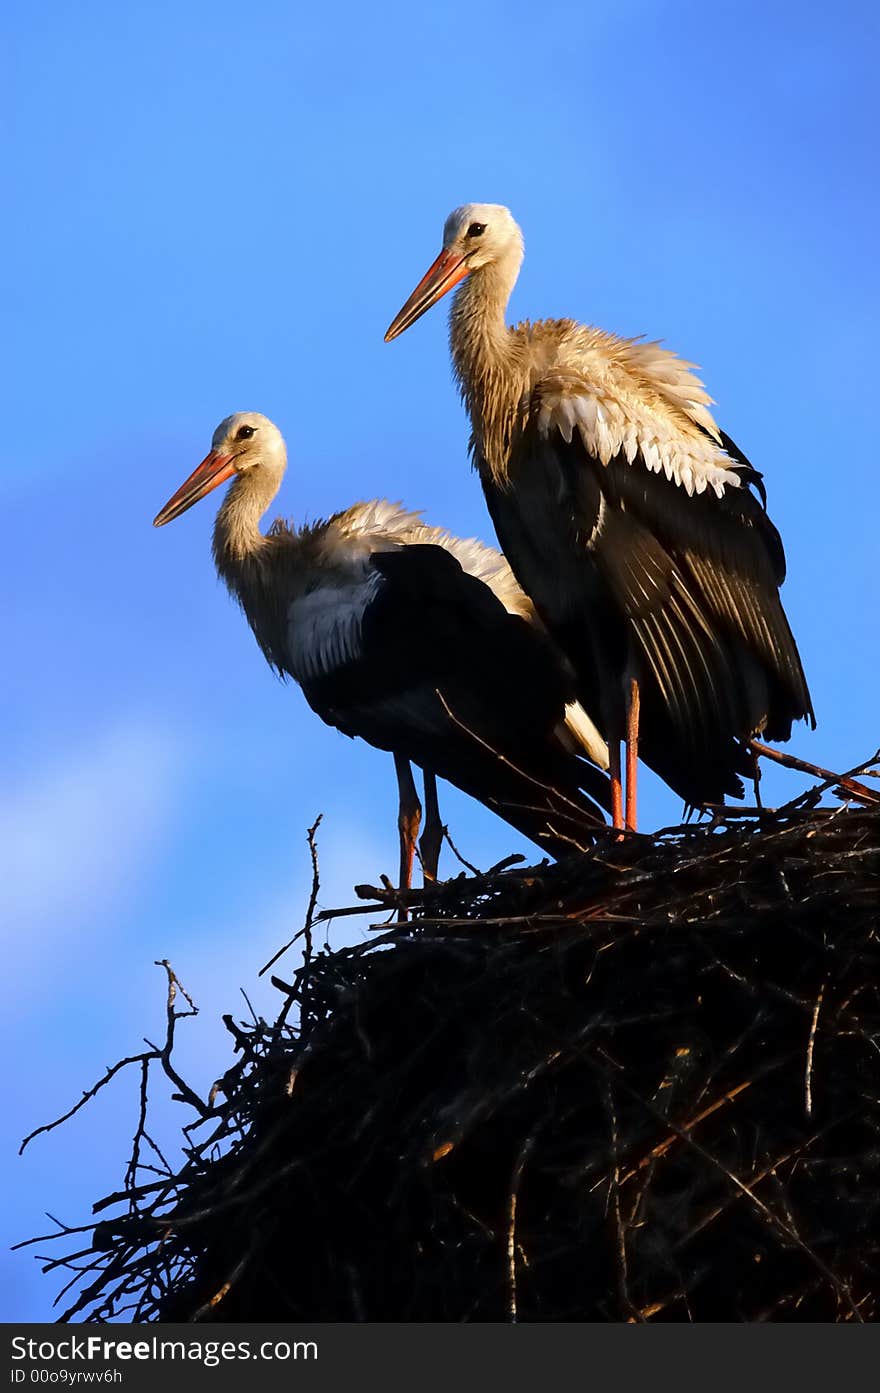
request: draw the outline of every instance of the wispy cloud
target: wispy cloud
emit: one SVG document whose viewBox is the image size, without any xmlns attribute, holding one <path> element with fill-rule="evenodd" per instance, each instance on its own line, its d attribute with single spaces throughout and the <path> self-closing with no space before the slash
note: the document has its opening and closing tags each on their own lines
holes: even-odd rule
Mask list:
<svg viewBox="0 0 880 1393">
<path fill-rule="evenodd" d="M 6 868 L 0 882 L 0 916 L 8 927 L 8 950 L 25 982 L 28 968 L 45 962 L 51 949 L 53 970 L 58 965 L 54 953 L 67 942 L 79 941 L 84 923 L 97 930 L 154 857 L 176 784 L 177 754 L 174 738 L 141 718 L 131 718 L 96 734 L 92 741 L 36 768 L 16 784 L 0 789 L 0 837 Z"/>
</svg>

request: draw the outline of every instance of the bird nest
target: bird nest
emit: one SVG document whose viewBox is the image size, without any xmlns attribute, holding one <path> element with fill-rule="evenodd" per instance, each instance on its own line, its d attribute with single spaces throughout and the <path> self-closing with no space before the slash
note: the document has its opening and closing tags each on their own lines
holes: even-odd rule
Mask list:
<svg viewBox="0 0 880 1393">
<path fill-rule="evenodd" d="M 199 1098 L 174 1069 L 174 1030 L 188 1008 L 169 965 L 167 1040 L 125 1063 L 140 1070 L 140 1118 L 124 1188 L 95 1205 L 95 1221 L 57 1234 L 65 1251 L 42 1259 L 71 1278 L 64 1319 L 520 1321 L 874 1320 L 880 1303 L 880 801 L 870 786 L 819 785 L 780 810 L 724 811 L 708 822 L 622 839 L 609 832 L 591 852 L 557 865 L 510 866 L 409 893 L 409 922 L 382 925 L 365 944 L 315 949 L 317 866 L 305 934 L 305 961 L 292 982 L 273 979 L 284 997 L 276 1022 L 227 1020 L 238 1056 L 207 1099 Z M 147 1090 L 152 1069 L 162 1070 L 194 1115 L 185 1128 L 185 1164 L 173 1173 L 149 1136 Z M 401 906 L 392 889 L 360 887 L 369 902 L 342 912 L 376 918 Z"/>
</svg>

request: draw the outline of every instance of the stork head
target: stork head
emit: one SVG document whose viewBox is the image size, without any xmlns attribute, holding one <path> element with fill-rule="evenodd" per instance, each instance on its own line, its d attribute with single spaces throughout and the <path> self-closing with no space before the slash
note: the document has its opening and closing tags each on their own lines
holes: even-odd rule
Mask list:
<svg viewBox="0 0 880 1393">
<path fill-rule="evenodd" d="M 390 342 L 410 326 L 466 276 L 491 267 L 503 266 L 509 290 L 517 276 L 523 257 L 523 240 L 521 231 L 507 207 L 496 204 L 470 203 L 455 209 L 445 221 L 441 252 L 394 319 L 385 334 L 385 341 Z"/>
<path fill-rule="evenodd" d="M 154 526 L 161 526 L 179 516 L 214 489 L 236 475 L 258 475 L 276 490 L 286 467 L 286 448 L 282 434 L 270 419 L 257 412 L 240 412 L 228 416 L 215 428 L 210 452 L 163 507 L 154 519 Z"/>
</svg>

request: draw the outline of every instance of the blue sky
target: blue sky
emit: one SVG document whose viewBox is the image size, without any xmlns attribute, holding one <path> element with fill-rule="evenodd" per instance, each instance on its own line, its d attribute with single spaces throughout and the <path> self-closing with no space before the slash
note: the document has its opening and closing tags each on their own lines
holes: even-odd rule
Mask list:
<svg viewBox="0 0 880 1393">
<path fill-rule="evenodd" d="M 510 3 L 309 7 L 287 3 L 21 4 L 9 10 L 5 71 L 7 213 L 2 226 L 5 535 L 1 561 L 6 617 L 0 805 L 5 936 L 2 1020 L 9 1035 L 1 1156 L 8 1242 L 42 1229 L 43 1208 L 78 1223 L 92 1199 L 120 1183 L 135 1119 L 135 1079 L 119 1081 L 87 1115 L 15 1158 L 14 1143 L 162 1025 L 162 982 L 152 960 L 168 956 L 203 1009 L 182 1037 L 181 1058 L 203 1086 L 229 1061 L 219 1013 L 240 1008 L 239 983 L 268 1011 L 275 992 L 254 986 L 255 971 L 301 920 L 309 880 L 304 828 L 322 811 L 323 903 L 349 902 L 353 883 L 395 871 L 394 791 L 389 759 L 322 726 L 295 690 L 277 684 L 211 571 L 209 502 L 158 534 L 151 517 L 206 451 L 214 425 L 233 409 L 265 411 L 287 434 L 291 464 L 278 507 L 293 518 L 318 517 L 366 496 L 399 497 L 455 530 L 492 539 L 477 483 L 465 463 L 466 426 L 448 371 L 444 315 L 437 310 L 391 347 L 382 331 L 437 251 L 445 213 L 464 200 L 507 202 L 525 229 L 526 262 L 510 311 L 516 317 L 570 314 L 625 334 L 646 333 L 700 363 L 720 421 L 764 473 L 791 572 L 783 593 L 813 688 L 819 732 L 798 731 L 792 749 L 835 768 L 855 763 L 876 742 L 876 268 L 877 9 L 862 3 Z M 486 865 L 521 845 L 502 823 L 450 793 L 443 808 L 466 855 Z M 47 1318 L 56 1287 L 29 1258 L 0 1251 L 4 1317 Z M 677 800 L 646 779 L 645 824 L 678 820 Z M 791 777 L 767 779 L 771 796 L 795 793 Z M 174 1106 L 162 1107 L 158 1130 L 173 1135 Z"/>
</svg>

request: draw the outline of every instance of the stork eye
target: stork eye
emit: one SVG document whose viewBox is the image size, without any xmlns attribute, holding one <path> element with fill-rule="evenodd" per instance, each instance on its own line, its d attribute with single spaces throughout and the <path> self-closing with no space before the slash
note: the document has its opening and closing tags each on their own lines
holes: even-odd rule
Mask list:
<svg viewBox="0 0 880 1393">
<path fill-rule="evenodd" d="M 242 425 L 236 434 L 236 439 L 241 440 L 249 440 L 255 435 L 255 428 L 249 425 Z"/>
<path fill-rule="evenodd" d="M 478 222 L 474 222 L 469 227 L 467 233 L 467 237 L 478 237 L 482 235 L 486 229 L 486 225 Z"/>
</svg>

